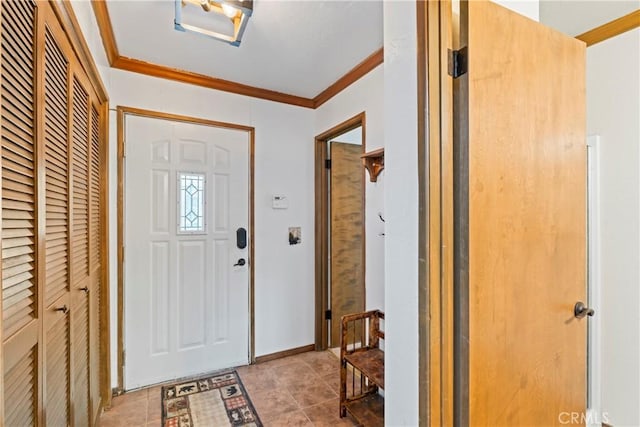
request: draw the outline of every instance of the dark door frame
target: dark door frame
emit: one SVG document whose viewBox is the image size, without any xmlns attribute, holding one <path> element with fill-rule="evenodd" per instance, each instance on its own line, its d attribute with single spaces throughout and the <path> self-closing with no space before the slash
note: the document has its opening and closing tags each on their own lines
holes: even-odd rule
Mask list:
<svg viewBox="0 0 640 427">
<path fill-rule="evenodd" d="M 327 170 L 325 166 L 328 156 L 326 142 L 358 127 L 362 127 L 362 146 L 363 154 L 366 150 L 366 113 L 362 112 L 357 115 L 337 125 L 315 137 L 315 160 L 314 164 L 315 172 L 315 347 L 317 351 L 323 350 L 328 347 L 328 324 L 325 318 L 325 311 L 329 309 L 329 298 L 328 294 L 329 278 L 329 266 L 328 262 L 329 250 L 328 240 L 329 236 L 329 208 L 328 204 L 329 190 Z M 363 255 L 362 269 L 363 273 L 363 292 L 366 302 L 366 290 L 364 283 L 366 268 L 366 223 L 366 216 L 363 211 L 363 243 L 362 247 Z M 365 188 L 363 184 L 363 208 L 365 205 Z M 363 183 L 365 183 L 364 177 L 365 171 L 363 166 Z"/>
</svg>

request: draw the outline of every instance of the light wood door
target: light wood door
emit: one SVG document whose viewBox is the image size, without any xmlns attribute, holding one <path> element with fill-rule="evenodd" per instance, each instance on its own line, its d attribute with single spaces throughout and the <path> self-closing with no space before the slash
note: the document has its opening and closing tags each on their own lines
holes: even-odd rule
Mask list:
<svg viewBox="0 0 640 427">
<path fill-rule="evenodd" d="M 90 275 L 89 284 L 89 338 L 87 344 L 89 348 L 89 382 L 90 410 L 91 420 L 95 421 L 101 402 L 101 389 L 102 363 L 101 356 L 103 352 L 102 341 L 100 331 L 106 326 L 102 323 L 107 311 L 104 306 L 103 290 L 102 286 L 104 261 L 102 229 L 105 206 L 104 201 L 102 171 L 104 167 L 103 152 L 101 147 L 102 137 L 102 126 L 100 106 L 93 101 L 91 106 L 90 119 L 90 133 L 89 174 L 89 239 L 90 243 L 89 248 L 90 253 L 89 266 Z"/>
<path fill-rule="evenodd" d="M 1 100 L 2 150 L 2 233 L 1 237 L 2 255 L 2 349 L 0 353 L 4 390 L 0 390 L 4 409 L 4 419 L 0 419 L 0 425 L 30 425 L 38 422 L 38 396 L 41 385 L 38 374 L 41 357 L 39 331 L 42 321 L 38 301 L 37 263 L 36 258 L 39 253 L 36 237 L 38 233 L 37 214 L 37 177 L 36 154 L 37 139 L 35 129 L 37 119 L 35 82 L 37 8 L 35 2 L 1 1 L 0 5 L 2 25 L 0 91 Z"/>
<path fill-rule="evenodd" d="M 100 350 L 97 298 L 90 301 L 89 293 L 96 288 L 99 295 L 102 276 L 102 217 L 104 209 L 102 188 L 104 144 L 101 105 L 88 77 L 76 56 L 53 3 L 10 0 L 1 2 L 2 24 L 2 72 L 1 76 L 2 146 L 2 232 L 0 240 L 2 251 L 2 314 L 0 363 L 3 375 L 0 384 L 0 425 L 16 426 L 31 425 L 93 425 L 99 408 L 101 368 L 99 357 L 90 355 Z"/>
<path fill-rule="evenodd" d="M 249 237 L 249 135 L 244 131 L 138 116 L 126 116 L 125 293 L 125 335 L 126 339 L 125 388 L 130 389 L 219 369 L 248 364 L 249 354 L 249 243 L 238 246 L 236 230 L 243 227 Z"/>
<path fill-rule="evenodd" d="M 89 258 L 89 245 L 90 217 L 89 213 L 90 197 L 89 163 L 91 130 L 91 105 L 87 85 L 81 75 L 74 73 L 71 87 L 72 103 L 71 119 L 72 127 L 71 140 L 72 202 L 71 265 L 71 291 L 73 306 L 71 329 L 73 340 L 72 344 L 73 376 L 73 411 L 74 425 L 88 425 L 90 417 L 89 382 L 89 339 L 90 301 L 89 296 L 91 289 Z"/>
<path fill-rule="evenodd" d="M 69 120 L 69 110 L 73 102 L 69 95 L 69 77 L 72 73 L 69 58 L 70 49 L 59 26 L 53 21 L 47 23 L 45 29 L 45 79 L 44 90 L 45 94 L 44 141 L 45 176 L 45 241 L 44 268 L 45 314 L 44 346 L 46 379 L 44 397 L 47 409 L 45 421 L 47 425 L 68 425 L 71 419 L 71 409 L 69 404 L 71 396 L 70 370 L 71 320 L 70 280 L 71 276 L 70 262 L 71 212 L 72 203 L 70 189 L 71 181 L 69 161 L 69 134 L 72 126 Z"/>
<path fill-rule="evenodd" d="M 331 142 L 330 199 L 330 272 L 331 330 L 330 347 L 339 347 L 341 338 L 341 316 L 364 311 L 365 306 L 364 283 L 364 232 L 363 168 L 361 158 L 363 151 L 361 145 L 335 142 Z M 356 331 L 356 335 L 362 332 Z"/>
<path fill-rule="evenodd" d="M 458 135 L 455 215 L 458 220 L 456 291 L 460 316 L 457 332 L 458 365 L 455 372 L 458 378 L 468 372 L 468 402 L 464 390 L 458 390 L 458 416 L 470 425 L 511 426 L 546 426 L 562 424 L 562 413 L 586 412 L 586 341 L 587 319 L 574 319 L 574 306 L 577 301 L 586 302 L 586 150 L 585 127 L 585 44 L 488 1 L 464 2 L 461 12 L 462 44 L 468 46 L 468 73 L 459 78 L 454 96 L 457 100 L 455 131 Z M 462 388 L 464 381 L 455 384 Z"/>
</svg>

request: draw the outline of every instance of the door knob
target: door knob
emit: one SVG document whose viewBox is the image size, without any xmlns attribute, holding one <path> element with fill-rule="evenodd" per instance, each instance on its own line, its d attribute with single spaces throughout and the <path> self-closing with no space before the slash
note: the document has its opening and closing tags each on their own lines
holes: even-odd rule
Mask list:
<svg viewBox="0 0 640 427">
<path fill-rule="evenodd" d="M 593 316 L 595 313 L 594 309 L 587 307 L 583 302 L 579 301 L 575 304 L 574 309 L 574 316 L 579 319 L 583 318 L 586 316 Z"/>
<path fill-rule="evenodd" d="M 234 268 L 236 266 L 243 266 L 247 263 L 246 262 L 244 258 L 240 258 L 237 262 L 238 263 L 234 264 Z"/>
<path fill-rule="evenodd" d="M 68 307 L 66 305 L 62 305 L 64 306 L 54 309 L 54 311 L 58 311 L 64 313 L 62 314 L 66 314 L 68 311 Z"/>
<path fill-rule="evenodd" d="M 82 288 L 79 288 L 80 291 L 83 291 L 88 294 L 89 292 L 89 288 L 86 286 Z"/>
</svg>

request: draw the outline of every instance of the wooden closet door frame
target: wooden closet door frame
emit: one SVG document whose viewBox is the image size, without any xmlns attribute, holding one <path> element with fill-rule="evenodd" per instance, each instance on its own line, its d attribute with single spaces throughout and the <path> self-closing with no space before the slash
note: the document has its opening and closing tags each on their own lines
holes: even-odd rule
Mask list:
<svg viewBox="0 0 640 427">
<path fill-rule="evenodd" d="M 453 425 L 454 379 L 453 371 L 454 353 L 454 295 L 453 291 L 454 275 L 453 262 L 454 258 L 453 167 L 453 85 L 457 84 L 448 74 L 448 49 L 454 49 L 452 5 L 452 0 L 416 1 L 417 15 L 418 153 L 419 210 L 419 279 L 418 283 L 419 325 L 419 425 Z"/>
<path fill-rule="evenodd" d="M 328 243 L 329 235 L 329 212 L 328 199 L 329 193 L 328 174 L 325 164 L 328 159 L 327 144 L 330 140 L 356 128 L 361 127 L 362 131 L 362 153 L 366 153 L 366 113 L 362 112 L 315 137 L 314 144 L 315 158 L 314 162 L 315 176 L 315 347 L 316 351 L 328 349 L 328 334 L 329 328 L 324 315 L 329 306 L 328 288 L 329 284 L 329 247 Z M 363 211 L 362 226 L 362 258 L 363 298 L 366 307 L 366 289 L 364 285 L 366 278 L 366 215 Z M 363 165 L 362 169 L 363 177 L 363 210 L 366 205 L 364 196 L 366 189 L 365 170 Z"/>
</svg>

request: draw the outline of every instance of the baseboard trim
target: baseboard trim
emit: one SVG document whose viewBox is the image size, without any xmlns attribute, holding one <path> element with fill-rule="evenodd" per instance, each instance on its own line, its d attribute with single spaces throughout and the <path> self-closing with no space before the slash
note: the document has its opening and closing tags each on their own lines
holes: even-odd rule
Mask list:
<svg viewBox="0 0 640 427">
<path fill-rule="evenodd" d="M 315 350 L 315 343 L 307 345 L 278 352 L 256 357 L 255 363 L 262 363 L 282 358 L 290 356 Z"/>
<path fill-rule="evenodd" d="M 116 387 L 112 388 L 112 397 L 116 397 L 121 395 L 124 394 L 124 389 L 119 387 Z"/>
</svg>

